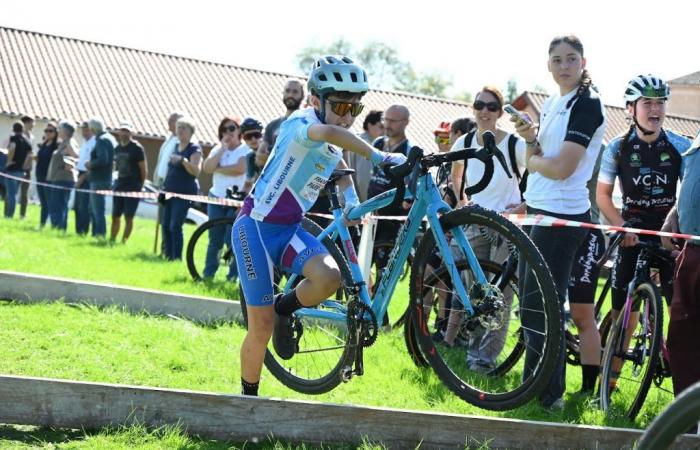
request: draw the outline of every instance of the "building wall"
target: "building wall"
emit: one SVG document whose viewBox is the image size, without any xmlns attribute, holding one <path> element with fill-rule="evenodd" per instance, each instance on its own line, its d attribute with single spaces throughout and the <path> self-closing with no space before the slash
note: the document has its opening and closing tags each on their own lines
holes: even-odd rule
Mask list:
<svg viewBox="0 0 700 450">
<path fill-rule="evenodd" d="M 143 145 L 146 156 L 149 171 L 148 180 L 152 179 L 153 173 L 155 169 L 158 155 L 163 139 L 147 137 L 137 137 L 134 139 Z M 12 117 L 5 115 L 0 115 L 0 142 L 10 136 L 13 123 L 20 119 L 17 117 Z M 34 138 L 34 145 L 33 149 L 36 153 L 37 146 L 43 139 L 43 131 L 48 123 L 48 120 L 36 120 L 32 134 Z M 201 192 L 206 194 L 211 186 L 211 175 L 202 173 L 199 178 Z M 79 130 L 75 133 L 74 137 L 79 146 L 83 144 L 83 140 Z M 211 149 L 210 147 L 203 147 L 204 153 L 206 156 Z M 35 189 L 32 187 L 30 191 L 30 195 L 34 196 Z"/>
<path fill-rule="evenodd" d="M 693 117 L 700 117 L 700 85 L 677 85 L 671 84 L 671 96 L 668 103 L 667 112 L 668 114 L 672 114 Z"/>
</svg>

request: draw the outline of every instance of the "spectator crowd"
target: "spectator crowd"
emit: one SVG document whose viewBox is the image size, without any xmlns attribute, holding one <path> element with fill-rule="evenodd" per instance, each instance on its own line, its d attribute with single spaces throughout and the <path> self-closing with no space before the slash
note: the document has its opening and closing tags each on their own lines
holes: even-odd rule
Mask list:
<svg viewBox="0 0 700 450">
<path fill-rule="evenodd" d="M 514 133 L 502 128 L 505 100 L 499 88 L 486 85 L 477 92 L 472 106 L 474 116 L 442 121 L 434 129 L 435 148 L 426 150 L 440 152 L 483 145 L 482 134 L 492 132 L 515 177 L 510 179 L 498 165 L 487 189 L 466 199 L 459 194 L 467 180 L 480 180 L 484 164 L 454 162 L 448 172 L 436 176 L 449 202 L 457 207 L 475 204 L 504 213 L 525 212 L 584 222 L 604 220 L 611 224 L 700 235 L 700 168 L 697 155 L 700 142 L 663 128 L 670 88 L 661 78 L 645 74 L 632 78 L 623 92 L 632 126 L 604 147 L 605 109 L 588 71 L 582 43 L 574 36 L 561 36 L 550 42 L 548 68 L 559 90 L 545 101 L 540 118 L 513 115 Z M 290 78 L 282 91 L 283 114 L 265 126 L 254 117 L 223 116 L 217 127 L 218 143 L 205 155 L 195 136 L 198 125 L 184 113 L 174 111 L 167 119 L 169 134 L 160 148 L 155 167 L 150 172 L 144 149 L 134 136 L 134 126 L 125 120 L 109 132 L 101 119 L 93 118 L 77 124 L 69 120 L 47 122 L 40 142 L 33 141 L 34 118 L 25 115 L 12 126 L 11 134 L 0 143 L 0 165 L 4 206 L 4 217 L 25 219 L 30 181 L 34 179 L 40 208 L 39 226 L 67 230 L 71 194 L 74 190 L 75 233 L 114 243 L 129 241 L 140 199 L 118 196 L 112 197 L 111 226 L 107 235 L 105 196 L 96 191 L 140 192 L 149 177 L 156 188 L 164 193 L 200 194 L 199 177 L 202 172 L 212 176 L 212 186 L 206 194 L 213 200 L 250 194 L 268 159 L 277 149 L 277 139 L 288 118 L 300 109 L 306 97 L 303 83 Z M 599 380 L 601 338 L 596 327 L 593 305 L 597 284 L 597 272 L 590 276 L 589 267 L 606 246 L 602 234 L 583 228 L 534 227 L 526 230 L 550 268 L 564 316 L 564 302 L 569 302 L 571 316 L 580 332 L 582 391 L 592 393 L 597 383 L 616 383 L 615 379 Z M 663 242 L 678 254 L 675 267 L 661 267 L 662 289 L 670 304 L 669 346 L 676 395 L 700 377 L 700 255 L 697 242 Z M 405 105 L 395 104 L 365 113 L 360 138 L 382 152 L 407 154 L 412 145 L 406 134 L 411 122 L 411 112 Z M 161 194 L 159 216 L 163 239 L 162 256 L 169 261 L 183 258 L 183 227 L 191 201 Z M 640 237 L 627 233 L 613 266 L 613 315 L 619 314 L 634 271 Z M 343 152 L 346 165 L 356 171 L 352 179 L 360 202 L 391 188 L 385 174 L 356 152 Z M 488 373 L 503 346 L 504 334 L 498 330 L 476 335 L 463 344 L 469 349 L 469 367 Z M 538 400 L 545 408 L 561 408 L 566 387 L 565 345 L 562 341 L 557 371 Z M 213 229 L 209 237 L 204 278 L 212 278 L 219 268 L 217 255 L 230 236 L 231 229 Z M 493 246 L 490 238 L 470 229 L 468 237 L 477 256 L 490 259 L 503 257 L 509 249 Z M 450 346 L 461 344 L 445 313 L 433 338 Z M 378 223 L 376 241 L 396 238 L 401 221 L 385 220 Z M 235 209 L 212 202 L 206 207 L 209 219 L 235 216 Z M 389 206 L 376 213 L 383 216 L 403 216 L 410 205 Z M 327 213 L 329 201 L 321 194 L 311 211 Z M 613 185 L 619 182 L 623 201 L 621 206 L 612 203 Z M 387 264 L 388 254 L 374 254 L 378 272 Z M 226 269 L 229 281 L 239 277 L 234 263 Z M 538 337 L 525 332 L 525 339 L 536 349 Z M 521 279 L 524 291 L 535 280 Z M 77 146 L 75 132 L 82 134 L 83 145 Z M 663 174 L 654 180 L 643 176 L 648 173 Z M 530 355 L 526 355 L 526 372 Z"/>
</svg>

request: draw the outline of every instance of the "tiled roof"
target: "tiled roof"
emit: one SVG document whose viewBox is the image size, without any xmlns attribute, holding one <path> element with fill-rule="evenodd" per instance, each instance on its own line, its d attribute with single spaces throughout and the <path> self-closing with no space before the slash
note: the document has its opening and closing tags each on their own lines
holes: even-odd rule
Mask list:
<svg viewBox="0 0 700 450">
<path fill-rule="evenodd" d="M 698 85 L 700 85 L 700 71 L 698 71 L 669 81 L 669 84 Z"/>
<path fill-rule="evenodd" d="M 216 142 L 216 126 L 225 115 L 252 116 L 266 123 L 284 113 L 281 95 L 288 74 L 269 72 L 44 34 L 0 27 L 0 114 L 29 114 L 39 118 L 85 120 L 93 116 L 103 117 L 108 127 L 114 127 L 122 120 L 130 120 L 134 125 L 138 135 L 160 137 L 167 131 L 166 120 L 172 111 L 183 111 L 191 115 L 198 127 L 196 136 L 205 143 Z M 434 149 L 432 130 L 441 122 L 472 114 L 469 106 L 459 102 L 398 92 L 373 90 L 364 97 L 365 109 L 384 109 L 394 103 L 404 104 L 411 111 L 411 121 L 407 129 L 409 140 L 428 149 Z M 354 131 L 361 131 L 363 115 L 354 124 Z"/>
<path fill-rule="evenodd" d="M 614 137 L 626 132 L 630 125 L 627 119 L 626 109 L 621 107 L 605 105 L 606 112 L 607 126 L 604 138 L 606 142 L 610 141 Z M 679 116 L 667 115 L 665 120 L 664 127 L 685 135 L 695 137 L 700 129 L 700 118 L 694 118 Z M 530 105 L 539 116 L 544 102 L 548 95 L 529 91 L 526 91 L 517 98 L 513 103 L 515 107 L 521 110 L 525 109 L 526 105 Z"/>
</svg>

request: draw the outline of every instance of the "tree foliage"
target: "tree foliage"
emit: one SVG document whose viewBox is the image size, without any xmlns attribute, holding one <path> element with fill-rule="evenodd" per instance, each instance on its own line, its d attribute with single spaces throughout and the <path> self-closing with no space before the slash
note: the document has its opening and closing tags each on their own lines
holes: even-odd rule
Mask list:
<svg viewBox="0 0 700 450">
<path fill-rule="evenodd" d="M 446 97 L 446 92 L 453 82 L 436 72 L 428 73 L 417 73 L 410 63 L 401 59 L 394 47 L 382 42 L 372 41 L 359 49 L 353 48 L 352 44 L 341 37 L 327 45 L 310 45 L 301 50 L 296 56 L 297 67 L 304 73 L 308 73 L 313 62 L 322 55 L 333 54 L 347 55 L 355 60 L 365 68 L 370 76 L 370 83 L 373 88 L 382 89 L 392 89 L 439 97 Z"/>
</svg>

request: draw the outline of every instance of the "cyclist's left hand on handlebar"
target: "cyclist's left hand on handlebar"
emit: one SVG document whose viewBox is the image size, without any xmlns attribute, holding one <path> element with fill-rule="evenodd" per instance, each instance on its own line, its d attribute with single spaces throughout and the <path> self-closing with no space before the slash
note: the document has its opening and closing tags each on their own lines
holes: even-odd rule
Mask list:
<svg viewBox="0 0 700 450">
<path fill-rule="evenodd" d="M 639 242 L 639 238 L 637 234 L 631 233 L 625 233 L 625 235 L 620 245 L 622 247 L 632 247 L 636 246 Z"/>
</svg>

